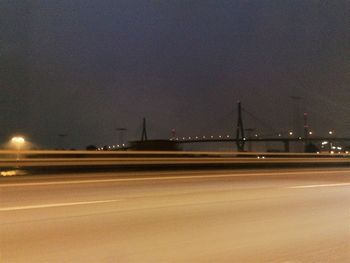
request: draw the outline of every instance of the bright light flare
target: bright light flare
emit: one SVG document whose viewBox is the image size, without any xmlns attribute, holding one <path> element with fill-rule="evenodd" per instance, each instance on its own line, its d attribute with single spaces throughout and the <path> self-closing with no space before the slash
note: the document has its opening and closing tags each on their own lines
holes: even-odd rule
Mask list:
<svg viewBox="0 0 350 263">
<path fill-rule="evenodd" d="M 19 152 L 20 152 L 22 146 L 25 145 L 25 141 L 24 137 L 18 136 L 16 136 L 11 139 L 11 143 L 15 146 L 18 152 L 17 153 L 16 159 L 19 160 L 20 158 Z"/>
<path fill-rule="evenodd" d="M 15 136 L 17 137 L 13 137 L 11 140 L 11 142 L 17 145 L 21 145 L 25 143 L 25 139 L 23 137 Z"/>
</svg>

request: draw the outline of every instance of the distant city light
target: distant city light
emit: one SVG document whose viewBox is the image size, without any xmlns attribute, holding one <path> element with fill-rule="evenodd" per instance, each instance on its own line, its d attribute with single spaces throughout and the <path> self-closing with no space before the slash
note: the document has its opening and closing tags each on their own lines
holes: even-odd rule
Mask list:
<svg viewBox="0 0 350 263">
<path fill-rule="evenodd" d="M 310 130 L 309 135 L 312 135 L 314 133 L 311 131 Z"/>
<path fill-rule="evenodd" d="M 291 131 L 290 130 L 289 135 L 293 135 L 293 132 Z"/>
<path fill-rule="evenodd" d="M 330 134 L 328 135 L 331 135 L 335 132 L 331 130 L 332 131 L 327 132 Z"/>
</svg>

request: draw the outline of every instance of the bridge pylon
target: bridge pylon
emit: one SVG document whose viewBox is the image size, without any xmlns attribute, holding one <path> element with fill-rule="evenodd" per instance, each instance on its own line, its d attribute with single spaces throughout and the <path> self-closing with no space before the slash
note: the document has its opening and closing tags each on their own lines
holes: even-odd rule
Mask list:
<svg viewBox="0 0 350 263">
<path fill-rule="evenodd" d="M 147 141 L 148 139 L 147 135 L 146 122 L 146 118 L 143 118 L 143 126 L 142 130 L 141 141 Z"/>
<path fill-rule="evenodd" d="M 243 125 L 242 110 L 241 102 L 239 100 L 238 103 L 238 117 L 236 129 L 236 140 L 237 150 L 240 151 L 244 151 L 245 141 L 244 129 Z"/>
</svg>

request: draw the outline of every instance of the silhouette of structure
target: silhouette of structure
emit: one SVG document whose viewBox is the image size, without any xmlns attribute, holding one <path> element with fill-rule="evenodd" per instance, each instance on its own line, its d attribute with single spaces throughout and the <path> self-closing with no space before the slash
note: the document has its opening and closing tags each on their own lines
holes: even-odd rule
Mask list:
<svg viewBox="0 0 350 263">
<path fill-rule="evenodd" d="M 260 142 L 278 142 L 283 143 L 285 152 L 290 152 L 290 144 L 298 142 L 304 145 L 304 152 L 318 152 L 319 148 L 314 144 L 325 141 L 332 142 L 350 142 L 350 138 L 332 137 L 333 136 L 323 137 L 319 137 L 309 136 L 309 130 L 308 117 L 307 113 L 304 113 L 304 132 L 301 136 L 297 136 L 297 134 L 282 135 L 284 134 L 273 130 L 275 132 L 273 135 L 257 136 L 259 135 L 245 137 L 245 132 L 251 133 L 255 129 L 244 129 L 242 111 L 246 112 L 250 115 L 253 115 L 244 109 L 243 110 L 241 102 L 238 102 L 238 116 L 236 130 L 236 138 L 231 138 L 228 134 L 224 139 L 220 135 L 218 139 L 213 136 L 204 136 L 200 137 L 196 136 L 192 140 L 191 137 L 185 138 L 175 138 L 175 130 L 172 130 L 172 138 L 169 140 L 148 140 L 146 122 L 146 118 L 143 118 L 142 132 L 140 141 L 131 142 L 131 146 L 130 149 L 139 150 L 179 150 L 179 145 L 182 144 L 201 143 L 212 142 L 232 142 L 236 143 L 238 151 L 244 151 L 245 143 Z M 302 98 L 296 97 L 290 97 L 297 102 Z"/>
<path fill-rule="evenodd" d="M 143 126 L 142 130 L 141 141 L 147 141 L 148 139 L 147 135 L 146 122 L 146 118 L 143 118 Z"/>
<path fill-rule="evenodd" d="M 93 145 L 88 145 L 86 148 L 86 150 L 91 151 L 96 151 L 97 150 L 97 146 Z"/>
<path fill-rule="evenodd" d="M 174 141 L 168 140 L 157 139 L 155 140 L 149 140 L 147 134 L 146 118 L 143 118 L 142 130 L 141 139 L 140 141 L 131 141 L 130 144 L 130 150 L 149 151 L 175 151 L 180 149 L 178 143 Z"/>
<path fill-rule="evenodd" d="M 184 136 L 182 140 L 178 138 L 170 139 L 175 141 L 179 144 L 184 144 L 212 142 L 235 142 L 237 146 L 237 151 L 244 151 L 244 147 L 246 142 L 250 143 L 253 142 L 279 142 L 283 143 L 285 152 L 290 152 L 290 144 L 298 142 L 303 143 L 304 147 L 304 152 L 318 152 L 319 150 L 317 146 L 313 143 L 319 143 L 324 141 L 333 142 L 350 142 L 350 138 L 342 137 L 310 137 L 308 119 L 307 113 L 304 113 L 304 132 L 299 137 L 297 131 L 292 138 L 291 134 L 287 137 L 275 131 L 275 135 L 271 137 L 270 136 L 262 137 L 258 136 L 252 137 L 251 136 L 245 137 L 244 131 L 250 132 L 254 129 L 244 129 L 242 112 L 243 108 L 242 107 L 241 102 L 238 102 L 238 117 L 236 129 L 236 138 L 233 139 L 228 136 L 225 138 L 216 138 L 204 136 L 202 138 L 196 137 L 192 139 L 185 139 Z M 301 97 L 291 96 L 294 102 L 299 103 Z M 250 115 L 257 119 L 250 113 L 245 110 L 243 111 L 246 112 Z"/>
<path fill-rule="evenodd" d="M 302 97 L 293 95 L 288 97 L 291 98 L 293 103 L 293 123 L 292 128 L 293 126 L 294 133 L 297 137 L 302 136 L 302 125 L 301 112 L 300 108 L 301 108 L 300 104 L 302 99 Z"/>
<path fill-rule="evenodd" d="M 242 115 L 242 108 L 240 100 L 238 103 L 238 117 L 236 131 L 236 140 L 237 150 L 240 151 L 244 151 L 245 141 L 244 131 Z"/>
<path fill-rule="evenodd" d="M 236 141 L 237 149 L 239 152 L 243 152 L 244 151 L 244 147 L 245 141 L 243 124 L 242 113 L 242 105 L 240 101 L 238 103 L 238 115 L 236 131 Z"/>
<path fill-rule="evenodd" d="M 305 112 L 303 116 L 304 118 L 304 151 L 307 152 L 312 148 L 312 146 L 308 146 L 309 144 L 308 140 L 309 132 L 308 118 L 308 114 L 306 113 Z"/>
<path fill-rule="evenodd" d="M 130 150 L 149 151 L 176 151 L 180 149 L 178 143 L 174 141 L 166 140 L 146 140 L 142 141 L 134 141 L 130 142 Z"/>
</svg>

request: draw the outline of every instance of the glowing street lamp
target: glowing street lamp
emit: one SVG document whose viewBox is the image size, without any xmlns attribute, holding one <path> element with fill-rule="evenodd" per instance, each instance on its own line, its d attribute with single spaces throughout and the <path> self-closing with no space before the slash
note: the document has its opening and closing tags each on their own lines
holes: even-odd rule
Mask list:
<svg viewBox="0 0 350 263">
<path fill-rule="evenodd" d="M 19 160 L 19 152 L 21 149 L 21 145 L 22 147 L 25 143 L 25 139 L 23 137 L 19 136 L 16 136 L 11 139 L 11 143 L 15 146 L 18 152 L 17 155 L 17 160 Z"/>
<path fill-rule="evenodd" d="M 15 136 L 17 137 L 13 137 L 11 140 L 11 144 L 12 142 L 16 147 L 19 151 L 20 149 L 20 147 L 25 143 L 25 139 L 22 137 Z"/>
</svg>

